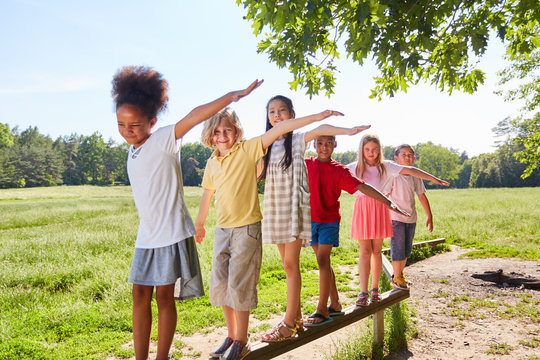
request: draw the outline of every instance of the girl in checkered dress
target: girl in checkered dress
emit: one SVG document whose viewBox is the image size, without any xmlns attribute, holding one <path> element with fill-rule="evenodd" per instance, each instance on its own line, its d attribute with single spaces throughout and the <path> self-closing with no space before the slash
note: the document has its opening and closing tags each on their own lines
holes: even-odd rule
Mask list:
<svg viewBox="0 0 540 360">
<path fill-rule="evenodd" d="M 264 244 L 277 244 L 286 274 L 287 288 L 287 309 L 283 321 L 267 334 L 263 335 L 262 340 L 268 342 L 275 342 L 293 338 L 299 328 L 303 327 L 300 303 L 301 281 L 299 259 L 301 247 L 309 246 L 311 241 L 311 220 L 308 177 L 304 157 L 307 143 L 322 134 L 338 134 L 342 128 L 338 128 L 328 125 L 322 125 L 306 133 L 288 133 L 280 137 L 269 147 L 261 165 L 259 180 L 265 180 L 265 185 L 262 236 Z M 270 99 L 266 106 L 267 113 L 266 130 L 270 129 L 283 121 L 295 118 L 295 114 L 291 100 L 286 97 L 279 95 Z"/>
</svg>

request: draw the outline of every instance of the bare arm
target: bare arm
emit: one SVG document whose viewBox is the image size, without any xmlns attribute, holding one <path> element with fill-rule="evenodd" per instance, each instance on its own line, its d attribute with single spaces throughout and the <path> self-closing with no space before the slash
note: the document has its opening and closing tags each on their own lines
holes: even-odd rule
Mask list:
<svg viewBox="0 0 540 360">
<path fill-rule="evenodd" d="M 356 126 L 352 128 L 348 128 L 338 127 L 326 124 L 323 124 L 312 130 L 306 133 L 305 138 L 306 143 L 321 136 L 349 135 L 355 135 L 371 127 L 371 125 L 366 125 Z"/>
<path fill-rule="evenodd" d="M 222 109 L 231 103 L 237 101 L 243 97 L 248 95 L 261 84 L 264 80 L 259 81 L 257 79 L 246 88 L 247 89 L 230 92 L 219 98 L 209 103 L 196 107 L 187 115 L 175 124 L 175 135 L 176 139 L 183 137 L 187 132 L 200 123 L 208 119 Z"/>
<path fill-rule="evenodd" d="M 415 167 L 409 166 L 403 166 L 403 168 L 400 172 L 400 174 L 404 175 L 408 175 L 412 176 L 426 180 L 431 181 L 436 184 L 441 185 L 448 187 L 450 184 L 447 182 L 443 180 L 439 179 L 432 175 L 422 170 Z"/>
<path fill-rule="evenodd" d="M 309 124 L 313 122 L 320 121 L 330 116 L 335 115 L 343 116 L 343 114 L 337 111 L 330 110 L 326 110 L 320 113 L 311 115 L 305 117 L 289 119 L 289 120 L 282 121 L 262 135 L 261 137 L 263 149 L 267 149 L 274 141 L 282 135 L 304 126 Z"/>
<path fill-rule="evenodd" d="M 195 225 L 196 232 L 195 239 L 197 243 L 201 243 L 205 236 L 205 229 L 204 224 L 206 220 L 209 210 L 212 198 L 215 192 L 215 190 L 204 189 L 200 204 L 199 212 L 196 220 Z"/>
<path fill-rule="evenodd" d="M 366 195 L 384 204 L 394 211 L 401 214 L 407 216 L 411 215 L 402 210 L 396 205 L 386 196 L 378 190 L 372 186 L 366 183 L 362 183 L 357 186 L 357 189 Z"/>
<path fill-rule="evenodd" d="M 429 201 L 425 193 L 421 193 L 423 194 L 418 194 L 418 198 L 427 216 L 426 226 L 431 233 L 433 229 L 433 225 L 432 214 Z"/>
</svg>

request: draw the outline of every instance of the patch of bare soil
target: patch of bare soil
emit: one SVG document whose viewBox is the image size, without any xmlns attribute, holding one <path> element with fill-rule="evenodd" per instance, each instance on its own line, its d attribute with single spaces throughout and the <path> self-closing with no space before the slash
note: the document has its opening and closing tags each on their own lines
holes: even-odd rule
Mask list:
<svg viewBox="0 0 540 360">
<path fill-rule="evenodd" d="M 501 286 L 472 277 L 473 274 L 502 269 L 504 273 L 516 273 L 540 279 L 540 262 L 500 258 L 475 259 L 461 258 L 468 250 L 453 246 L 451 252 L 441 254 L 414 264 L 405 269 L 408 276 L 414 283 L 411 289 L 410 303 L 416 311 L 418 337 L 410 340 L 407 349 L 396 355 L 392 359 L 525 359 L 538 358 L 540 346 L 540 326 L 538 318 L 540 291 Z M 530 312 L 534 318 L 529 317 Z"/>
<path fill-rule="evenodd" d="M 540 278 L 540 262 L 498 258 L 478 259 L 460 258 L 468 250 L 452 246 L 452 251 L 429 258 L 407 267 L 405 272 L 413 283 L 409 303 L 414 312 L 413 319 L 419 335 L 409 340 L 407 349 L 391 356 L 391 360 L 416 359 L 537 359 L 540 347 L 540 326 L 538 318 L 540 291 L 498 286 L 493 283 L 474 278 L 472 274 L 501 269 L 506 273 L 512 272 Z M 280 360 L 325 360 L 338 343 L 346 339 L 357 330 L 358 324 L 354 324 L 276 358 Z M 226 336 L 226 328 L 216 328 L 188 337 L 176 336 L 175 344 L 185 344 L 181 349 L 173 347 L 172 351 L 182 351 L 182 359 L 208 359 L 208 353 L 219 345 Z M 280 321 L 280 316 L 262 322 L 252 317 L 249 328 L 257 328 L 263 322 L 273 326 Z M 342 298 L 344 307 L 352 305 L 355 299 Z M 252 334 L 252 340 L 258 340 L 263 333 Z M 351 267 L 352 275 L 358 271 Z M 529 317 L 529 313 L 536 314 L 534 318 Z"/>
</svg>

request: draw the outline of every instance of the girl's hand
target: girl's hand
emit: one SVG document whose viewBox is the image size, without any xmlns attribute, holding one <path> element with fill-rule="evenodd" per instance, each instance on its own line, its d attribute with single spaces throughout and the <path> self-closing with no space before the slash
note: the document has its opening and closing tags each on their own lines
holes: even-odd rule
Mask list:
<svg viewBox="0 0 540 360">
<path fill-rule="evenodd" d="M 410 217 L 410 214 L 407 212 L 399 208 L 395 203 L 392 202 L 388 205 L 390 210 L 395 211 L 395 212 L 405 216 Z"/>
<path fill-rule="evenodd" d="M 251 92 L 262 84 L 264 80 L 260 80 L 260 82 L 258 79 L 251 83 L 246 89 L 242 90 L 234 91 L 230 93 L 231 95 L 232 101 L 237 101 L 243 97 L 250 94 Z"/>
<path fill-rule="evenodd" d="M 197 226 L 196 224 L 195 229 L 196 227 L 196 232 L 195 239 L 198 244 L 200 244 L 204 238 L 205 236 L 205 230 L 204 226 Z"/>
<path fill-rule="evenodd" d="M 370 128 L 372 126 L 370 125 L 363 125 L 359 126 L 356 126 L 352 128 L 351 127 L 347 133 L 347 135 L 351 135 L 349 136 L 355 135 L 365 130 Z"/>
<path fill-rule="evenodd" d="M 443 180 L 436 178 L 436 180 L 432 182 L 434 182 L 436 184 L 444 186 L 449 187 L 450 184 L 447 182 Z"/>
<path fill-rule="evenodd" d="M 344 116 L 344 114 L 338 111 L 332 110 L 326 110 L 322 112 L 319 115 L 321 118 L 318 120 L 322 120 L 327 118 L 331 116 Z"/>
</svg>

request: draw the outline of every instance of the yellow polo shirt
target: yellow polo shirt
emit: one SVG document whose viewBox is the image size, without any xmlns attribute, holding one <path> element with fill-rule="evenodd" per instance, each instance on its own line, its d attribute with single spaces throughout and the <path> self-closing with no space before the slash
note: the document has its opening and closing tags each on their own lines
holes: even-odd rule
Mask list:
<svg viewBox="0 0 540 360">
<path fill-rule="evenodd" d="M 221 158 L 217 149 L 208 160 L 205 170 L 202 183 L 203 188 L 215 191 L 215 204 L 217 216 L 216 226 L 222 228 L 229 228 L 245 226 L 262 220 L 257 190 L 257 176 L 256 172 L 257 163 L 266 152 L 262 147 L 261 137 L 246 140 L 234 145 L 229 153 Z"/>
</svg>

